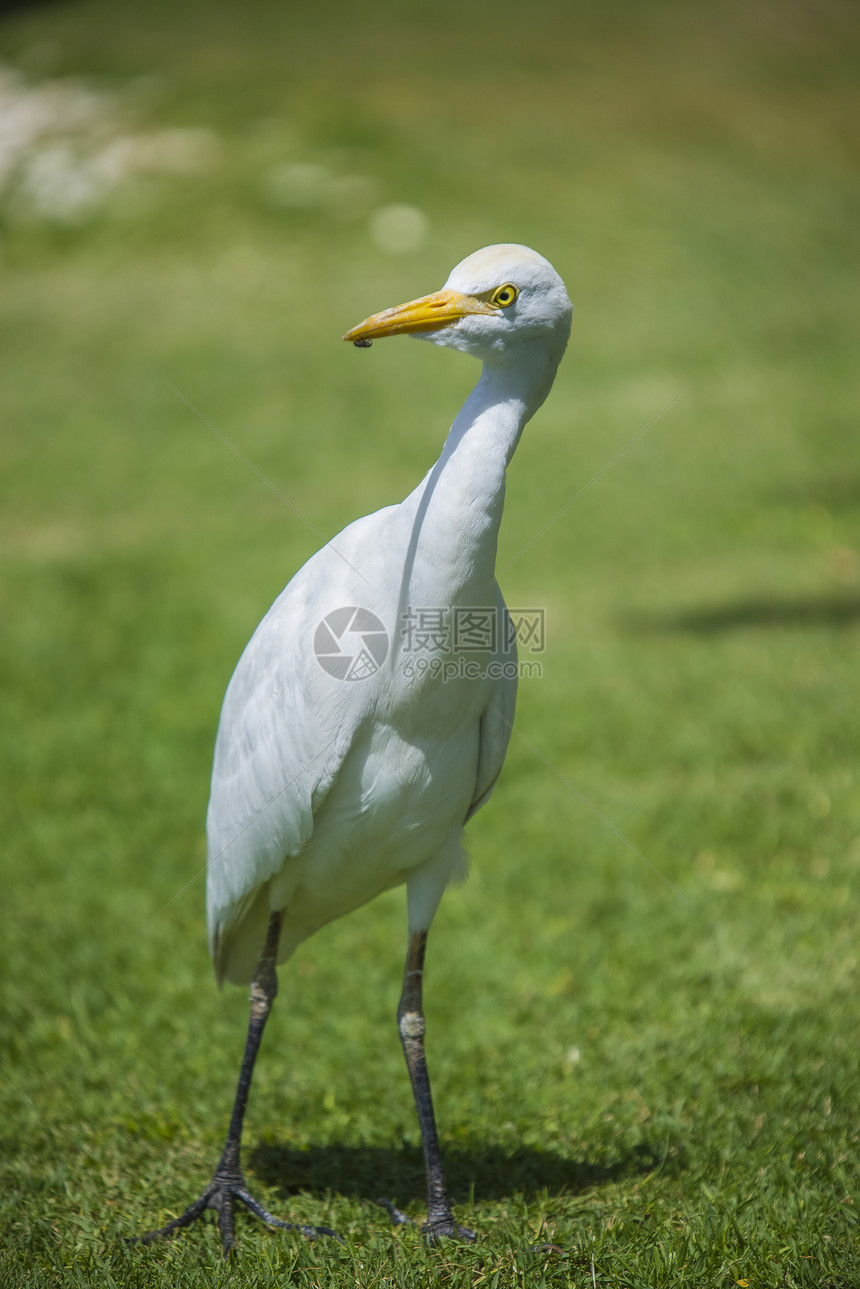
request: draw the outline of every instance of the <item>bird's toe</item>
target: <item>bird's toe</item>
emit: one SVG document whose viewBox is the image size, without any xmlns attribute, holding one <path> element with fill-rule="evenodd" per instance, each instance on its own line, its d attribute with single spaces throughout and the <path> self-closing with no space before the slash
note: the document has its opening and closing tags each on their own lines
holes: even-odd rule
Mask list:
<svg viewBox="0 0 860 1289">
<path fill-rule="evenodd" d="M 456 1223 L 450 1218 L 444 1218 L 433 1221 L 429 1221 L 423 1226 L 422 1230 L 428 1243 L 431 1247 L 437 1245 L 441 1239 L 452 1239 L 469 1243 L 476 1242 L 477 1236 L 475 1232 Z"/>
<path fill-rule="evenodd" d="M 395 1226 L 413 1226 L 418 1225 L 408 1215 L 404 1213 L 385 1197 L 376 1199 L 375 1203 L 386 1210 Z"/>
</svg>

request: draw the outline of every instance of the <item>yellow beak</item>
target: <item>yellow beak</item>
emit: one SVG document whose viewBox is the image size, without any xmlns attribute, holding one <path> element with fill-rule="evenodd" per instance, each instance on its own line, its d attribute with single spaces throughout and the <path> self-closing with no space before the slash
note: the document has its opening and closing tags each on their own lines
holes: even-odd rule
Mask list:
<svg viewBox="0 0 860 1289">
<path fill-rule="evenodd" d="M 450 325 L 462 318 L 474 314 L 497 314 L 499 310 L 478 297 L 465 295 L 453 290 L 444 289 L 435 293 L 372 315 L 347 332 L 342 338 L 364 347 L 374 339 L 397 334 L 433 331 Z"/>
</svg>

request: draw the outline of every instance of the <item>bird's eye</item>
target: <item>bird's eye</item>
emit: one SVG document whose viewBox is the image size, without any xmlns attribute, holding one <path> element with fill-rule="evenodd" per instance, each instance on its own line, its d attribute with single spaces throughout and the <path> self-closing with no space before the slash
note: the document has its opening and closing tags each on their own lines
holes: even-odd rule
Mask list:
<svg viewBox="0 0 860 1289">
<path fill-rule="evenodd" d="M 497 288 L 492 295 L 492 303 L 501 308 L 507 308 L 515 302 L 519 294 L 518 289 L 514 284 L 508 283 Z"/>
</svg>

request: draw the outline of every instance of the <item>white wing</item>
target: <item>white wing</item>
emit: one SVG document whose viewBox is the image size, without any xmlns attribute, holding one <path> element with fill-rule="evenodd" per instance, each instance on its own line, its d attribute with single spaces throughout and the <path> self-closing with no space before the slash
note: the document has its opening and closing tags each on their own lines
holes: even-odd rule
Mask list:
<svg viewBox="0 0 860 1289">
<path fill-rule="evenodd" d="M 314 637 L 321 621 L 333 610 L 357 604 L 374 607 L 374 576 L 378 569 L 380 538 L 388 511 L 381 511 L 354 522 L 303 566 L 267 612 L 242 655 L 225 694 L 216 742 L 207 825 L 208 850 L 207 908 L 210 948 L 219 980 L 224 977 L 234 934 L 269 879 L 283 867 L 286 858 L 298 856 L 312 835 L 315 815 L 330 789 L 374 699 L 373 684 L 346 684 L 327 674 L 314 655 Z"/>
</svg>

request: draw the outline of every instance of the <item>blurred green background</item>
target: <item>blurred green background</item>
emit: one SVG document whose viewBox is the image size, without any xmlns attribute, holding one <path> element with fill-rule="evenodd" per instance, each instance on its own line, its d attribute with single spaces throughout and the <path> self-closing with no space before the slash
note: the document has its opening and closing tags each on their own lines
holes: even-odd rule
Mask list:
<svg viewBox="0 0 860 1289">
<path fill-rule="evenodd" d="M 340 1285 L 853 1286 L 860 1282 L 856 1240 L 858 998 L 860 475 L 858 426 L 858 10 L 851 3 L 586 3 L 280 4 L 67 2 L 8 11 L 0 21 L 0 655 L 2 670 L 2 1248 L 2 1285 Z M 252 1093 L 244 1153 L 251 1185 L 272 1211 L 338 1228 L 347 1242 L 310 1245 L 239 1220 L 239 1258 L 224 1268 L 211 1228 L 141 1251 L 120 1240 L 178 1213 L 208 1178 L 223 1138 L 246 1021 L 245 992 L 214 990 L 203 931 L 203 822 L 214 731 L 224 686 L 255 623 L 298 565 L 349 520 L 404 496 L 430 465 L 477 371 L 464 358 L 399 339 L 359 354 L 338 337 L 367 313 L 437 288 L 466 253 L 497 240 L 533 244 L 564 276 L 576 306 L 571 351 L 511 467 L 499 562 L 508 603 L 547 609 L 542 678 L 523 682 L 509 761 L 493 802 L 469 827 L 472 878 L 446 897 L 429 941 L 427 991 L 429 1060 L 457 1218 L 482 1232 L 478 1245 L 427 1250 L 417 1232 L 392 1232 L 372 1199 L 386 1193 L 420 1217 L 424 1191 L 419 1139 L 394 1022 L 406 936 L 402 892 L 393 892 L 310 941 L 285 970 Z M 292 505 L 288 506 L 210 428 L 215 426 Z"/>
</svg>

